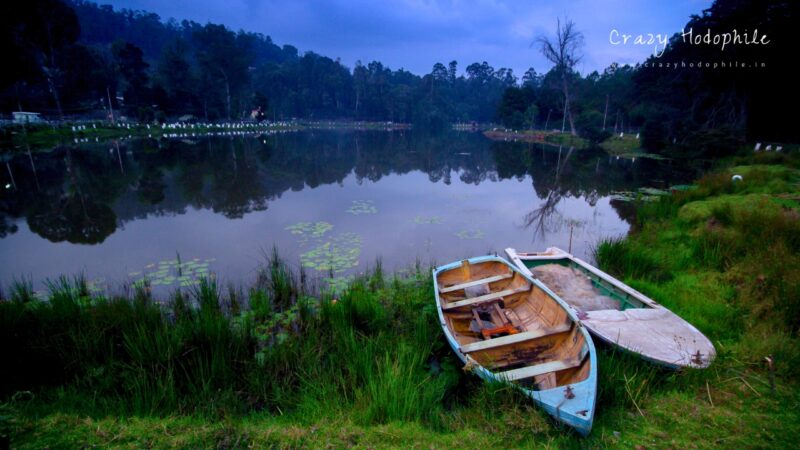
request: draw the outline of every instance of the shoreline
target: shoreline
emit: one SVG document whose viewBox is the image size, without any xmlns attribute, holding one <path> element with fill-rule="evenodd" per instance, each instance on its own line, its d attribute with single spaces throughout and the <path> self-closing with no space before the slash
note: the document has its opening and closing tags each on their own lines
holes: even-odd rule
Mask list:
<svg viewBox="0 0 800 450">
<path fill-rule="evenodd" d="M 7 125 L 1 128 L 0 145 L 12 153 L 20 153 L 28 151 L 48 151 L 58 146 L 94 142 L 104 142 L 117 139 L 146 138 L 187 138 L 211 136 L 239 136 L 249 134 L 280 133 L 307 130 L 376 130 L 391 131 L 412 129 L 410 124 L 383 122 L 314 121 L 245 122 L 241 121 L 205 123 L 191 122 L 181 122 L 165 123 L 160 125 L 136 123 L 113 123 L 88 121 L 84 122 L 67 123 L 56 126 L 48 124 Z"/>
<path fill-rule="evenodd" d="M 494 129 L 485 131 L 482 134 L 493 141 L 507 141 L 537 143 L 557 146 L 561 145 L 573 147 L 580 149 L 586 148 L 590 145 L 586 139 L 566 133 L 542 131 L 523 130 L 523 131 Z"/>
</svg>

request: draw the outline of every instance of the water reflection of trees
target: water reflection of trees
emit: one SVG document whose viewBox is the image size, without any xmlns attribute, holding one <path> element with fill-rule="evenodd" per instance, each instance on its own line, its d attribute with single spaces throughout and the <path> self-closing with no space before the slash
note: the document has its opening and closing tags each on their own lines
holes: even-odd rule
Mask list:
<svg viewBox="0 0 800 450">
<path fill-rule="evenodd" d="M 612 192 L 632 190 L 642 186 L 653 186 L 664 187 L 672 180 L 689 180 L 693 174 L 688 170 L 663 161 L 621 159 L 609 156 L 600 149 L 587 149 L 577 150 L 553 145 L 503 142 L 493 144 L 492 148 L 497 164 L 497 171 L 501 178 L 516 178 L 522 180 L 527 174 L 531 176 L 535 193 L 540 202 L 523 216 L 523 225 L 533 230 L 534 234 L 542 236 L 548 231 L 557 231 L 566 221 L 556 206 L 566 197 L 582 198 L 593 207 L 600 198 L 608 195 Z M 612 202 L 612 206 L 625 221 L 632 221 L 629 205 Z"/>
<path fill-rule="evenodd" d="M 57 179 L 60 183 L 49 184 L 43 194 L 33 197 L 25 210 L 26 221 L 31 230 L 50 241 L 93 244 L 100 243 L 116 229 L 116 215 L 109 205 L 123 187 L 118 178 L 114 180 L 105 180 L 99 175 L 107 168 L 97 160 L 84 160 L 81 154 L 74 156 L 74 152 L 67 150 L 63 157 L 63 171 Z"/>
<path fill-rule="evenodd" d="M 563 147 L 559 145 L 558 152 L 558 159 L 555 165 L 555 174 L 553 181 L 539 206 L 525 215 L 523 219 L 525 228 L 534 228 L 534 233 L 543 237 L 548 228 L 552 227 L 552 221 L 561 219 L 560 214 L 557 209 L 557 205 L 562 199 L 563 192 L 560 188 L 560 177 L 562 172 L 569 162 L 570 158 L 575 150 L 572 146 L 566 152 L 562 159 Z M 532 151 L 532 147 L 529 147 L 528 151 Z"/>
<path fill-rule="evenodd" d="M 562 149 L 560 155 L 557 147 L 488 141 L 479 135 L 466 133 L 428 134 L 405 132 L 304 132 L 254 138 L 198 138 L 194 140 L 144 140 L 88 145 L 77 148 L 62 148 L 29 158 L 25 153 L 12 159 L 9 166 L 15 178 L 16 189 L 6 189 L 0 199 L 0 237 L 16 232 L 15 220 L 24 217 L 33 231 L 54 242 L 99 243 L 116 230 L 118 224 L 154 215 L 184 214 L 188 208 L 211 210 L 232 219 L 268 209 L 268 204 L 286 192 L 343 182 L 350 175 L 359 183 L 376 182 L 387 176 L 418 171 L 426 173 L 431 183 L 451 183 L 455 176 L 462 182 L 476 185 L 488 181 L 532 178 L 535 195 L 543 202 L 526 217 L 532 227 L 543 228 L 564 196 L 584 197 L 591 202 L 613 190 L 623 190 L 644 184 L 651 171 L 663 169 L 657 165 L 640 164 L 635 170 L 596 151 Z M 4 174 L 0 179 L 5 186 L 10 174 Z"/>
</svg>

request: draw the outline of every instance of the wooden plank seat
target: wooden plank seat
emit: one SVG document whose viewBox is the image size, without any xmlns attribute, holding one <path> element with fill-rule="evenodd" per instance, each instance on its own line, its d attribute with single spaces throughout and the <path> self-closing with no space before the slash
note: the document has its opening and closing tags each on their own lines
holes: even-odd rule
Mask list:
<svg viewBox="0 0 800 450">
<path fill-rule="evenodd" d="M 496 375 L 501 379 L 508 381 L 514 381 L 538 376 L 553 372 L 564 370 L 580 366 L 588 353 L 588 346 L 584 345 L 579 353 L 578 357 L 561 360 L 557 360 L 512 370 L 497 373 Z"/>
<path fill-rule="evenodd" d="M 516 289 L 509 289 L 472 298 L 453 302 L 442 305 L 442 310 L 446 311 L 466 306 L 473 306 L 500 299 L 503 297 L 530 290 L 530 284 Z"/>
<path fill-rule="evenodd" d="M 483 341 L 479 341 L 461 346 L 461 352 L 466 354 L 518 343 L 539 338 L 550 335 L 568 331 L 571 329 L 571 324 L 566 322 L 556 327 L 531 331 L 522 332 Z"/>
<path fill-rule="evenodd" d="M 440 287 L 439 289 L 442 294 L 464 289 L 471 287 L 503 280 L 513 277 L 513 272 L 510 273 L 498 275 L 485 278 L 455 285 L 446 287 Z"/>
</svg>

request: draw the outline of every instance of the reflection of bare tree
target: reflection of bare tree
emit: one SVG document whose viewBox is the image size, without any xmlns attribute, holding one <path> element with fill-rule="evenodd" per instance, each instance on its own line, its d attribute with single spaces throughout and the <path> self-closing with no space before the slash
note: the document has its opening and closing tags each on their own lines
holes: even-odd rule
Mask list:
<svg viewBox="0 0 800 450">
<path fill-rule="evenodd" d="M 558 160 L 556 166 L 555 176 L 546 197 L 539 207 L 526 214 L 523 220 L 524 228 L 533 228 L 534 232 L 534 236 L 540 236 L 544 239 L 545 233 L 564 221 L 563 218 L 556 208 L 562 198 L 563 193 L 559 186 L 561 173 L 575 150 L 571 146 L 562 159 L 562 147 L 559 146 Z"/>
<path fill-rule="evenodd" d="M 551 224 L 556 215 L 560 216 L 556 208 L 562 197 L 561 193 L 554 189 L 551 189 L 544 200 L 539 207 L 531 211 L 524 216 L 524 228 L 529 228 L 533 227 L 534 235 L 538 235 L 544 237 L 547 230 L 551 229 Z"/>
</svg>

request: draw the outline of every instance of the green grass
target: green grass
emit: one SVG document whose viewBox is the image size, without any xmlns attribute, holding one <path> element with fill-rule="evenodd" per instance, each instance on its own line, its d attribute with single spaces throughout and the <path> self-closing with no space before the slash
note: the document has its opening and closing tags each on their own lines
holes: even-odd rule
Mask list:
<svg viewBox="0 0 800 450">
<path fill-rule="evenodd" d="M 580 149 L 588 147 L 588 142 L 586 139 L 567 133 L 545 133 L 545 142 L 557 145 L 562 145 L 570 147 L 574 147 Z"/>
<path fill-rule="evenodd" d="M 489 130 L 482 133 L 488 138 L 494 140 L 520 140 L 528 142 L 535 142 L 544 143 L 561 146 L 574 147 L 577 149 L 583 149 L 589 147 L 589 141 L 578 136 L 574 136 L 569 133 L 564 133 L 542 130 Z"/>
<path fill-rule="evenodd" d="M 755 364 L 763 364 L 763 358 L 771 353 L 780 353 L 783 363 L 776 369 L 792 376 L 800 374 L 800 341 L 797 336 L 800 325 L 800 214 L 795 203 L 786 201 L 800 194 L 797 183 L 799 172 L 783 158 L 779 166 L 739 166 L 710 174 L 699 180 L 697 189 L 677 192 L 653 202 L 640 205 L 638 219 L 638 231 L 625 239 L 605 240 L 596 247 L 596 259 L 602 267 L 681 315 L 723 345 L 733 345 L 737 350 L 737 359 Z M 744 181 L 732 181 L 731 173 L 743 174 Z"/>
<path fill-rule="evenodd" d="M 645 158 L 661 160 L 668 158 L 658 154 L 648 153 L 642 148 L 638 138 L 634 135 L 628 134 L 620 138 L 619 135 L 612 135 L 600 144 L 600 147 L 604 149 L 609 155 L 627 158 Z"/>
<path fill-rule="evenodd" d="M 339 294 L 314 292 L 304 273 L 293 273 L 274 251 L 249 289 L 223 288 L 210 277 L 188 290 L 177 290 L 163 304 L 152 298 L 144 285 L 127 297 L 106 298 L 92 293 L 83 277 L 54 279 L 46 302 L 34 297 L 26 279 L 12 285 L 0 305 L 0 432 L 14 448 L 141 447 L 221 448 L 274 447 L 577 448 L 775 448 L 792 447 L 799 429 L 797 379 L 800 374 L 800 275 L 800 231 L 796 210 L 775 200 L 798 194 L 792 185 L 796 172 L 785 167 L 754 168 L 745 174 L 745 184 L 732 184 L 729 171 L 705 176 L 695 188 L 640 205 L 637 231 L 625 239 L 601 242 L 596 249 L 599 265 L 692 322 L 714 342 L 719 356 L 707 370 L 667 371 L 602 345 L 599 349 L 598 407 L 592 434 L 586 439 L 557 424 L 517 391 L 501 384 L 487 384 L 465 372 L 440 333 L 429 273 L 418 265 L 405 276 L 385 274 L 380 261 Z M 706 201 L 703 216 L 682 217 L 683 207 Z M 764 357 L 773 358 L 775 371 L 768 370 Z M 741 200 L 758 194 L 757 202 Z"/>
</svg>

